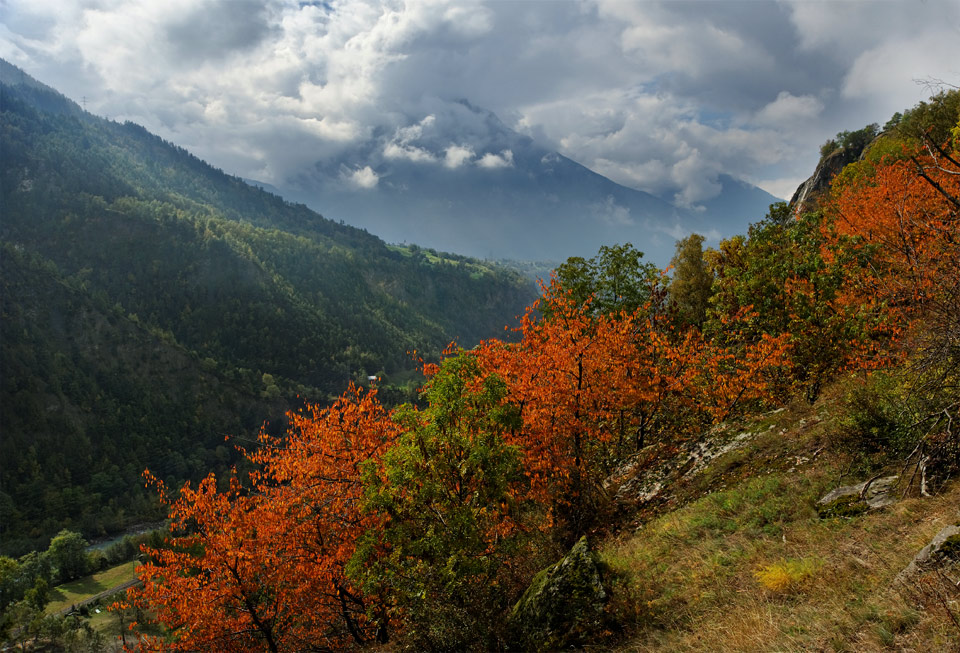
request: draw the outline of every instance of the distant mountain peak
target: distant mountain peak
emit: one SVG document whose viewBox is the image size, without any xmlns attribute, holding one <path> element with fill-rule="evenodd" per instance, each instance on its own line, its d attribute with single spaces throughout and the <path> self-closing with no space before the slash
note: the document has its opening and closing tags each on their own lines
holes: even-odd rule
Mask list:
<svg viewBox="0 0 960 653">
<path fill-rule="evenodd" d="M 478 257 L 561 261 L 572 255 L 592 255 L 604 244 L 632 242 L 658 264 L 666 265 L 673 253 L 675 240 L 696 231 L 712 242 L 744 231 L 748 224 L 762 217 L 777 198 L 747 183 L 725 175 L 718 176 L 720 192 L 694 210 L 678 206 L 667 199 L 617 183 L 507 127 L 493 112 L 475 105 L 465 98 L 438 106 L 418 118 L 410 118 L 391 133 L 384 131 L 336 159 L 318 162 L 314 168 L 287 182 L 275 182 L 278 191 L 327 215 L 367 229 L 391 242 L 410 242 Z"/>
</svg>

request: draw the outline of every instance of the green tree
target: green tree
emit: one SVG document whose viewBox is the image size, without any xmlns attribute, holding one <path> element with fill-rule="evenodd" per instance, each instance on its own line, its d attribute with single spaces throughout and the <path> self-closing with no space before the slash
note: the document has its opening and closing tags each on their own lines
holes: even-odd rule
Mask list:
<svg viewBox="0 0 960 653">
<path fill-rule="evenodd" d="M 20 566 L 14 559 L 6 556 L 0 556 L 0 612 L 6 609 L 8 605 L 21 598 L 23 594 L 19 587 L 20 573 L 21 573 Z"/>
<path fill-rule="evenodd" d="M 522 507 L 517 499 L 525 482 L 518 450 L 505 444 L 504 431 L 518 427 L 518 411 L 502 402 L 507 392 L 504 382 L 493 374 L 481 379 L 479 366 L 474 356 L 464 353 L 446 360 L 422 394 L 428 405 L 423 411 L 407 405 L 394 416 L 405 431 L 397 443 L 385 456 L 381 465 L 370 463 L 365 471 L 367 509 L 382 518 L 382 530 L 366 535 L 347 571 L 371 594 L 386 594 L 396 612 L 404 615 L 403 641 L 416 650 L 496 649 L 504 612 L 516 597 L 510 590 L 506 560 L 517 551 L 523 534 L 517 523 L 522 519 Z"/>
<path fill-rule="evenodd" d="M 638 308 L 646 305 L 653 297 L 653 290 L 660 277 L 660 271 L 653 263 L 643 263 L 643 253 L 628 243 L 622 245 L 602 246 L 594 258 L 573 257 L 556 269 L 556 277 L 579 305 L 591 300 L 591 312 L 596 315 L 625 312 L 632 313 Z"/>
<path fill-rule="evenodd" d="M 713 277 L 706 263 L 702 246 L 704 239 L 700 234 L 693 234 L 677 242 L 676 252 L 672 260 L 673 274 L 668 290 L 669 302 L 680 325 L 691 325 L 701 329 L 705 321 L 712 289 Z"/>
<path fill-rule="evenodd" d="M 56 575 L 60 582 L 66 582 L 83 576 L 89 572 L 90 562 L 86 552 L 87 543 L 80 534 L 64 529 L 59 532 L 51 541 L 46 554 L 52 565 Z"/>
<path fill-rule="evenodd" d="M 35 579 L 34 586 L 25 593 L 24 600 L 29 604 L 38 610 L 42 611 L 45 607 L 49 600 L 49 585 L 44 578 L 39 577 Z"/>
<path fill-rule="evenodd" d="M 737 237 L 721 243 L 719 250 L 710 254 L 711 264 L 716 278 L 704 332 L 720 342 L 754 342 L 764 335 L 790 334 L 790 368 L 785 371 L 783 382 L 800 389 L 811 403 L 816 400 L 824 383 L 848 362 L 869 338 L 872 316 L 844 297 L 852 278 L 851 271 L 868 264 L 870 252 L 855 239 L 847 238 L 829 242 L 825 235 L 831 228 L 829 219 L 820 212 L 807 213 L 794 219 L 787 203 L 773 204 L 764 220 L 750 226 L 748 238 Z"/>
</svg>

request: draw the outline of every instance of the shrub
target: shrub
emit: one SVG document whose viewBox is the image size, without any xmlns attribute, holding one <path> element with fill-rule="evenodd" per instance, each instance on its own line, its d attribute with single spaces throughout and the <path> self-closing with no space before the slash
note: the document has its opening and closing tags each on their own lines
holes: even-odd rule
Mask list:
<svg viewBox="0 0 960 653">
<path fill-rule="evenodd" d="M 906 389 L 898 379 L 887 374 L 877 373 L 872 375 L 863 383 L 854 385 L 845 398 L 847 414 L 841 422 L 839 448 L 852 455 L 856 461 L 872 466 L 903 458 L 916 444 L 917 435 L 912 427 L 914 420 L 908 406 Z"/>
</svg>

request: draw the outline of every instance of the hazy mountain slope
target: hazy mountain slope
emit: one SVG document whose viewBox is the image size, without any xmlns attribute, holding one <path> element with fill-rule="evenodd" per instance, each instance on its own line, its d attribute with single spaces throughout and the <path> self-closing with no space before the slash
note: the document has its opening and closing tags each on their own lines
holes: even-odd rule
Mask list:
<svg viewBox="0 0 960 653">
<path fill-rule="evenodd" d="M 723 191 L 695 211 L 676 207 L 667 200 L 614 182 L 506 127 L 491 113 L 462 102 L 460 111 L 470 118 L 425 120 L 413 131 L 392 140 L 385 136 L 333 161 L 318 163 L 315 169 L 278 186 L 284 195 L 302 201 L 326 214 L 366 228 L 392 242 L 408 241 L 475 256 L 529 260 L 563 260 L 572 255 L 591 256 L 604 244 L 631 242 L 657 263 L 665 265 L 673 253 L 675 241 L 695 230 L 708 236 L 710 242 L 744 231 L 748 223 L 762 217 L 775 198 L 758 188 L 724 175 L 718 179 Z M 461 137 L 477 144 L 460 152 L 461 161 L 442 156 L 444 144 Z M 446 134 L 440 124 L 475 124 L 475 135 Z M 369 166 L 366 176 L 358 174 Z"/>
<path fill-rule="evenodd" d="M 369 233 L 336 223 L 222 173 L 132 124 L 120 125 L 85 115 L 53 114 L 39 110 L 32 96 L 43 91 L 4 86 L 3 237 L 49 256 L 68 276 L 89 268 L 89 283 L 131 311 L 169 330 L 187 346 L 217 357 L 238 355 L 238 363 L 257 366 L 312 385 L 336 389 L 350 375 L 405 366 L 407 348 L 437 349 L 454 337 L 467 344 L 500 331 L 534 295 L 528 284 L 512 272 L 453 259 L 444 264 L 403 256 Z M 326 367 L 323 380 L 307 374 L 318 364 Z"/>
</svg>

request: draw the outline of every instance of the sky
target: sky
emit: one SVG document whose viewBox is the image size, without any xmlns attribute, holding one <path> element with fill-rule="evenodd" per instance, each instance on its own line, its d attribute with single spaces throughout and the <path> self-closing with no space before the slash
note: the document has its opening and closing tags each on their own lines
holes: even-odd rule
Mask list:
<svg viewBox="0 0 960 653">
<path fill-rule="evenodd" d="M 462 102 L 494 112 L 503 124 L 621 184 L 672 198 L 680 206 L 693 206 L 719 193 L 718 174 L 730 174 L 786 199 L 816 166 L 819 146 L 838 131 L 878 123 L 930 96 L 938 82 L 960 87 L 960 2 L 954 0 L 615 1 L 611 0 L 498 1 L 434 0 L 403 2 L 257 0 L 0 0 L 0 56 L 101 116 L 136 122 L 230 173 L 282 186 L 318 164 L 337 167 L 342 184 L 363 190 L 377 184 L 376 172 L 364 159 L 403 158 L 428 165 L 510 167 L 511 155 Z"/>
</svg>

